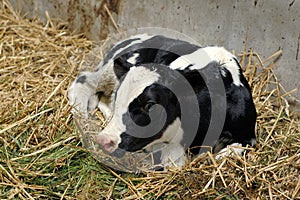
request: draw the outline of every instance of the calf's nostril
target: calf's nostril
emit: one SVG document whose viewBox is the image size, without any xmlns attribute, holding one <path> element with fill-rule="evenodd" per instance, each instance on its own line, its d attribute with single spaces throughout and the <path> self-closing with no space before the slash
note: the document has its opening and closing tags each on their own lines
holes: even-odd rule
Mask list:
<svg viewBox="0 0 300 200">
<path fill-rule="evenodd" d="M 102 148 L 107 151 L 110 152 L 114 151 L 116 144 L 115 142 L 107 137 L 102 135 L 98 135 L 96 138 L 96 140 L 95 140 L 97 144 L 99 144 L 101 147 Z"/>
<path fill-rule="evenodd" d="M 110 152 L 112 151 L 113 148 L 114 150 L 115 144 L 112 140 L 107 143 L 103 145 L 104 149 Z"/>
</svg>

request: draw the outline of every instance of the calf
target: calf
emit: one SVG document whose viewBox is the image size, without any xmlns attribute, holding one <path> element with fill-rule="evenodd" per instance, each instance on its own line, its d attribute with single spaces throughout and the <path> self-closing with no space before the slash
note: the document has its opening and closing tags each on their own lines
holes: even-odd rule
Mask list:
<svg viewBox="0 0 300 200">
<path fill-rule="evenodd" d="M 68 93 L 70 104 L 74 106 L 74 110 L 78 111 L 88 118 L 88 111 L 94 109 L 97 105 L 109 121 L 107 125 L 96 137 L 95 142 L 105 151 L 115 156 L 121 156 L 126 152 L 135 152 L 140 151 L 152 153 L 159 156 L 156 162 L 166 166 L 172 163 L 181 166 L 185 164 L 187 148 L 196 155 L 205 150 L 203 146 L 211 146 L 213 153 L 224 152 L 228 145 L 236 145 L 240 146 L 255 145 L 256 141 L 255 132 L 256 112 L 249 86 L 235 57 L 222 47 L 201 47 L 187 42 L 158 35 L 150 36 L 145 34 L 135 36 L 120 42 L 113 46 L 98 67 L 97 72 L 82 72 L 71 86 Z"/>
</svg>

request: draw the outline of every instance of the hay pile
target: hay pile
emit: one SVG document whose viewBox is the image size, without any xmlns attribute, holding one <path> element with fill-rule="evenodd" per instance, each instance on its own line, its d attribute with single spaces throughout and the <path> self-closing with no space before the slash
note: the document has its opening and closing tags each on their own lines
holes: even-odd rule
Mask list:
<svg viewBox="0 0 300 200">
<path fill-rule="evenodd" d="M 292 113 L 288 111 L 288 102 L 285 98 L 291 94 L 281 87 L 272 71 L 274 63 L 280 52 L 276 53 L 263 61 L 255 52 L 251 51 L 242 53 L 240 59 L 252 89 L 258 112 L 257 130 L 258 144 L 256 149 L 241 157 L 236 156 L 215 162 L 211 154 L 206 154 L 191 163 L 182 170 L 173 169 L 169 172 L 156 172 L 138 175 L 128 174 L 119 174 L 105 167 L 95 160 L 82 146 L 77 134 L 67 101 L 66 94 L 67 89 L 93 48 L 93 44 L 81 35 L 72 35 L 61 21 L 48 19 L 48 23 L 42 24 L 38 19 L 31 20 L 25 19 L 18 13 L 14 11 L 6 0 L 0 2 L 0 161 L 0 199 L 115 199 L 156 199 L 160 198 L 173 199 L 200 199 L 205 197 L 211 199 L 300 199 L 300 131 L 300 120 Z"/>
</svg>

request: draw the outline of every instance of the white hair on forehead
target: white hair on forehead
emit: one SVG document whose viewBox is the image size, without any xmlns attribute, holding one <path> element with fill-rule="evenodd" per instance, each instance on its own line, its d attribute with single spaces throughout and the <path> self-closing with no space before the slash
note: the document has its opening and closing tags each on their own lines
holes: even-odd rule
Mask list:
<svg viewBox="0 0 300 200">
<path fill-rule="evenodd" d="M 120 134 L 126 131 L 126 127 L 123 123 L 123 116 L 128 110 L 129 104 L 143 92 L 145 88 L 158 81 L 159 79 L 159 75 L 156 71 L 148 69 L 142 66 L 136 67 L 132 66 L 125 76 L 123 81 L 120 84 L 119 88 L 117 89 L 116 96 L 114 113 L 111 119 L 101 134 L 112 139 L 117 145 L 121 142 Z"/>
<path fill-rule="evenodd" d="M 147 69 L 147 68 L 142 66 L 136 67 L 135 66 L 130 68 L 124 79 L 120 85 L 117 91 L 117 95 L 115 103 L 115 112 L 121 113 L 124 114 L 127 110 L 127 108 L 132 101 L 136 98 L 143 92 L 145 88 L 158 81 L 159 77 L 159 74 L 154 70 Z M 119 112 L 122 110 L 124 112 Z"/>
</svg>

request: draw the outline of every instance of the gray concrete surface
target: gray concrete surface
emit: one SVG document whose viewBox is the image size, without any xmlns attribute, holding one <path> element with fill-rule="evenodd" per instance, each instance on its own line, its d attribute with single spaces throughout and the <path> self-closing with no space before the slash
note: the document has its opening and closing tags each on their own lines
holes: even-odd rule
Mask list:
<svg viewBox="0 0 300 200">
<path fill-rule="evenodd" d="M 246 38 L 247 49 L 253 48 L 256 51 L 264 58 L 269 56 L 279 49 L 283 49 L 283 54 L 276 64 L 275 72 L 287 90 L 298 88 L 298 90 L 295 94 L 300 100 L 300 54 L 299 50 L 300 36 L 300 0 L 294 0 L 190 0 L 112 0 L 108 1 L 90 0 L 29 0 L 25 1 L 19 0 L 10 0 L 16 8 L 20 7 L 23 13 L 28 13 L 28 17 L 37 16 L 45 20 L 45 11 L 47 11 L 51 17 L 60 18 L 69 22 L 69 27 L 75 32 L 83 32 L 91 39 L 98 41 L 103 39 L 111 33 L 116 31 L 105 9 L 105 3 L 116 21 L 120 30 L 128 30 L 139 27 L 161 27 L 179 31 L 193 38 L 203 45 L 220 45 L 236 52 L 242 52 Z M 291 100 L 290 102 L 294 109 L 300 111 L 300 105 Z"/>
</svg>

